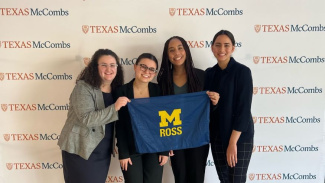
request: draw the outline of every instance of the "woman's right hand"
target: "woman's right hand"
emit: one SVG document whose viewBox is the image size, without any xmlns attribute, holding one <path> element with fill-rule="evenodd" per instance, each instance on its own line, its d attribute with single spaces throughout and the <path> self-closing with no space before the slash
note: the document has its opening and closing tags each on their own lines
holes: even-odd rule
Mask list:
<svg viewBox="0 0 325 183">
<path fill-rule="evenodd" d="M 169 156 L 174 156 L 173 150 L 170 150 L 169 152 Z"/>
<path fill-rule="evenodd" d="M 127 171 L 128 165 L 128 164 L 132 165 L 132 162 L 130 158 L 126 158 L 128 159 L 123 159 L 119 160 L 120 162 L 121 167 L 123 171 Z"/>
<path fill-rule="evenodd" d="M 114 106 L 115 104 L 115 110 L 118 111 L 119 111 L 121 107 L 126 106 L 128 102 L 131 102 L 130 99 L 129 99 L 126 97 L 119 97 L 115 103 Z"/>
<path fill-rule="evenodd" d="M 213 105 L 216 105 L 218 102 L 220 98 L 219 93 L 211 91 L 208 91 L 206 92 L 211 101 Z"/>
</svg>

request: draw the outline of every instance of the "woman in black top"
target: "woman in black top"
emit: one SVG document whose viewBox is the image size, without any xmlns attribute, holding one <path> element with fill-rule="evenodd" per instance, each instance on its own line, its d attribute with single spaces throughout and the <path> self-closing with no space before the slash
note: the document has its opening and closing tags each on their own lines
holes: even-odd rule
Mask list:
<svg viewBox="0 0 325 183">
<path fill-rule="evenodd" d="M 170 95 L 188 93 L 202 91 L 204 83 L 204 71 L 194 68 L 194 66 L 189 48 L 186 42 L 182 37 L 175 36 L 168 39 L 165 43 L 162 59 L 161 68 L 158 74 L 158 78 L 157 79 L 163 95 Z M 176 183 L 203 183 L 207 158 L 209 150 L 209 144 L 198 147 L 171 151 L 171 162 L 175 180 Z"/>
<path fill-rule="evenodd" d="M 211 91 L 210 97 L 221 96 L 217 105 L 212 105 L 210 116 L 210 140 L 212 153 L 219 178 L 222 183 L 235 182 L 245 182 L 247 171 L 251 156 L 253 147 L 253 141 L 254 131 L 253 120 L 251 114 L 251 108 L 253 89 L 253 85 L 251 73 L 249 68 L 237 62 L 231 55 L 234 51 L 235 47 L 235 40 L 233 34 L 226 30 L 221 30 L 213 37 L 212 51 L 218 62 L 215 66 L 206 70 L 205 89 Z"/>
<path fill-rule="evenodd" d="M 163 166 L 168 160 L 168 152 L 140 154 L 136 152 L 134 138 L 134 134 L 132 129 L 130 116 L 127 105 L 119 110 L 119 119 L 116 125 L 117 141 L 120 163 L 123 175 L 124 175 L 125 183 L 161 183 L 162 180 Z M 114 94 L 114 98 L 124 96 L 130 99 L 137 98 L 145 98 L 149 97 L 160 96 L 160 90 L 158 85 L 151 82 L 157 72 L 158 64 L 156 57 L 149 53 L 144 53 L 139 56 L 134 66 L 135 78 L 128 83 L 118 88 Z"/>
</svg>

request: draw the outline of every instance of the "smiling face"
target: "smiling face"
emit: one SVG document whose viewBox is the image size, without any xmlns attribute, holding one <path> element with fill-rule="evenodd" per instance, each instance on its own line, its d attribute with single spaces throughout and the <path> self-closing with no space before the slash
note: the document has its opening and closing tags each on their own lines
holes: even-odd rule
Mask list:
<svg viewBox="0 0 325 183">
<path fill-rule="evenodd" d="M 179 39 L 175 38 L 171 40 L 170 41 L 168 47 L 168 57 L 171 63 L 175 66 L 185 66 L 186 54 L 185 50 L 182 43 Z"/>
<path fill-rule="evenodd" d="M 219 35 L 215 40 L 211 48 L 214 55 L 217 59 L 219 64 L 226 64 L 229 62 L 231 55 L 234 51 L 235 47 L 232 43 L 230 39 L 227 35 Z"/>
<path fill-rule="evenodd" d="M 135 79 L 140 82 L 148 83 L 148 82 L 152 81 L 152 80 L 156 74 L 157 67 L 156 62 L 148 58 L 142 58 L 135 66 L 134 64 L 135 75 Z"/>
<path fill-rule="evenodd" d="M 116 75 L 117 71 L 117 64 L 116 60 L 113 56 L 109 55 L 102 55 L 98 60 L 98 69 L 99 75 L 102 81 L 102 83 L 108 83 L 110 84 L 114 79 Z"/>
</svg>

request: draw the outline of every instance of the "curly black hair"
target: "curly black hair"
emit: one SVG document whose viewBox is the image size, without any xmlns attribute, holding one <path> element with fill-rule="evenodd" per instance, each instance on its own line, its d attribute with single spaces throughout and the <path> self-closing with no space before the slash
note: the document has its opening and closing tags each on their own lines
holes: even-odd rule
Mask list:
<svg viewBox="0 0 325 183">
<path fill-rule="evenodd" d="M 109 55 L 115 58 L 117 66 L 117 72 L 115 77 L 111 84 L 111 88 L 113 92 L 116 88 L 124 84 L 124 76 L 122 67 L 119 62 L 119 58 L 116 53 L 111 50 L 107 49 L 100 49 L 96 51 L 92 57 L 90 62 L 87 67 L 83 70 L 81 72 L 77 78 L 76 82 L 80 80 L 83 80 L 90 85 L 94 87 L 100 88 L 100 86 L 102 82 L 100 75 L 99 77 L 98 65 L 98 61 L 101 56 L 105 55 Z"/>
</svg>

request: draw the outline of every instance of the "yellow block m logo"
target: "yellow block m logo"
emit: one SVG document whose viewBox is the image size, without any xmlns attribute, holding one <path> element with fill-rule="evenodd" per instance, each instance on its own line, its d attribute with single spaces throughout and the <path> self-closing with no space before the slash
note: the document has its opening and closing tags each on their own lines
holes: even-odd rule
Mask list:
<svg viewBox="0 0 325 183">
<path fill-rule="evenodd" d="M 163 111 L 159 111 L 159 115 L 161 118 L 161 122 L 159 123 L 160 127 L 168 127 L 168 123 L 167 120 L 171 123 L 172 123 L 172 121 L 174 126 L 181 125 L 182 123 L 182 121 L 180 119 L 181 109 L 174 109 L 171 115 L 168 114 L 165 110 Z"/>
</svg>

